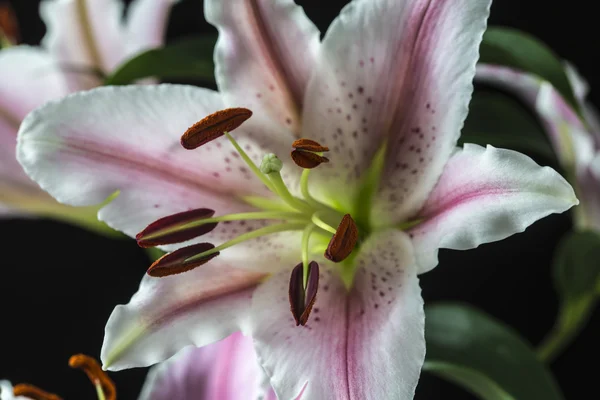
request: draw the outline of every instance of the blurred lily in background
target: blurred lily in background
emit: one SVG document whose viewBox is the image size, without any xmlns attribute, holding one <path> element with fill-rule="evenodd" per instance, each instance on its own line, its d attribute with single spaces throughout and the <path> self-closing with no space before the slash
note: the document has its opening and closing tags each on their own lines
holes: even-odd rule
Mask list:
<svg viewBox="0 0 600 400">
<path fill-rule="evenodd" d="M 591 229 L 600 232 L 600 121 L 596 109 L 586 98 L 589 91 L 589 85 L 580 75 L 574 66 L 565 62 L 565 71 L 578 104 L 570 104 L 553 85 L 535 75 L 505 66 L 482 64 L 477 65 L 476 81 L 504 88 L 521 98 L 529 107 L 535 111 L 544 127 L 550 142 L 567 178 L 576 190 L 580 203 L 574 210 L 575 216 L 574 222 L 577 228 L 582 230 Z"/>
<path fill-rule="evenodd" d="M 74 208 L 63 205 L 57 202 L 26 176 L 15 157 L 17 133 L 21 122 L 27 113 L 48 101 L 58 99 L 76 91 L 88 89 L 101 85 L 104 77 L 121 63 L 142 51 L 162 45 L 169 13 L 172 5 L 176 0 L 134 0 L 130 6 L 125 20 L 122 20 L 124 4 L 117 0 L 46 0 L 40 4 L 40 14 L 48 29 L 40 47 L 20 45 L 3 48 L 0 52 L 0 217 L 23 216 L 41 216 L 55 218 L 106 232 L 111 231 L 96 219 L 97 207 Z M 4 6 L 0 14 L 3 45 L 15 44 L 18 37 L 16 21 L 9 7 Z"/>
<path fill-rule="evenodd" d="M 204 399 L 237 400 L 255 399 L 276 400 L 276 396 L 269 384 L 268 378 L 260 366 L 255 352 L 252 339 L 237 332 L 220 341 L 201 348 L 187 347 L 171 358 L 153 367 L 148 374 L 140 395 L 139 400 L 195 400 Z"/>
</svg>

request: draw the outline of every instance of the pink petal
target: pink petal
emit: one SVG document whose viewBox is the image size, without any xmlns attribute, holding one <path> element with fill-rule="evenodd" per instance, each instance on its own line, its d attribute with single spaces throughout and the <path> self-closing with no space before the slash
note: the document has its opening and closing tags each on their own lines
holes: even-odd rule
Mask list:
<svg viewBox="0 0 600 400">
<path fill-rule="evenodd" d="M 252 306 L 252 332 L 258 357 L 280 399 L 293 399 L 303 390 L 303 398 L 319 400 L 332 399 L 412 399 L 425 354 L 423 306 L 410 243 L 406 235 L 398 231 L 389 231 L 373 237 L 364 243 L 356 260 L 359 265 L 353 288 L 349 293 L 331 269 L 323 268 L 316 303 L 305 327 L 297 327 L 292 317 L 287 300 L 289 271 L 275 275 L 259 287 L 254 294 Z"/>
<path fill-rule="evenodd" d="M 245 328 L 250 314 L 250 301 L 252 293 L 257 284 L 263 279 L 264 275 L 233 268 L 216 258 L 210 263 L 185 273 L 161 278 L 144 277 L 139 290 L 132 298 L 129 304 L 117 306 L 108 321 L 101 356 L 104 366 L 112 370 L 146 366 L 165 360 L 189 345 L 202 346 L 218 341 L 234 332 Z"/>
<path fill-rule="evenodd" d="M 127 18 L 127 53 L 134 54 L 149 49 L 158 47 L 163 44 L 166 29 L 171 8 L 177 0 L 134 0 L 129 7 Z"/>
<path fill-rule="evenodd" d="M 385 168 L 375 209 L 379 210 L 379 219 L 402 220 L 419 209 L 437 180 L 455 145 L 468 110 L 479 47 L 489 11 L 490 0 L 363 0 L 351 2 L 331 25 L 323 41 L 317 71 L 309 85 L 303 118 L 304 126 L 303 136 L 312 138 L 332 148 L 328 156 L 331 162 L 315 171 L 314 178 L 321 180 L 322 197 L 334 197 L 340 185 L 355 185 L 364 174 L 377 151 L 387 138 L 387 154 Z"/>
<path fill-rule="evenodd" d="M 169 400 L 173 399 L 184 400 L 210 399 L 235 400 L 260 399 L 268 391 L 272 393 L 272 389 L 265 387 L 265 379 L 264 374 L 258 363 L 254 349 L 252 339 L 237 332 L 218 342 L 201 348 L 188 348 L 182 351 L 172 358 L 153 368 L 149 373 L 139 400 Z"/>
<path fill-rule="evenodd" d="M 219 95 L 215 92 L 190 86 L 170 85 L 150 86 L 105 87 L 69 96 L 59 102 L 51 103 L 31 113 L 22 124 L 19 135 L 18 158 L 29 176 L 61 203 L 77 206 L 97 205 L 119 190 L 118 196 L 99 211 L 99 218 L 112 227 L 133 237 L 150 223 L 160 218 L 179 212 L 202 207 L 216 210 L 215 216 L 254 210 L 239 199 L 238 195 L 270 195 L 257 177 L 252 174 L 227 140 L 223 138 L 193 151 L 184 150 L 179 141 L 181 134 L 191 125 L 207 115 L 223 107 Z M 209 234 L 197 240 L 221 243 L 249 230 L 263 226 L 260 220 L 246 223 L 222 223 Z M 272 152 L 277 148 L 262 148 L 240 128 L 234 132 L 240 144 L 257 164 L 265 153 Z M 240 246 L 236 246 L 236 252 L 226 251 L 223 256 L 235 256 L 265 264 L 254 256 L 258 250 L 247 246 L 248 253 L 240 252 Z M 275 141 L 265 141 L 273 147 Z"/>
<path fill-rule="evenodd" d="M 70 86 L 72 90 L 79 90 L 97 86 L 102 82 L 93 74 L 93 69 L 98 69 L 105 74 L 111 71 L 125 58 L 125 45 L 123 28 L 121 22 L 123 11 L 123 3 L 118 0 L 59 0 L 59 1 L 43 1 L 40 6 L 40 14 L 46 25 L 47 32 L 42 41 L 43 46 L 48 49 L 53 56 L 60 61 L 65 70 L 69 70 Z"/>
<path fill-rule="evenodd" d="M 251 109 L 261 118 L 270 119 L 282 133 L 292 131 L 299 133 L 301 109 L 303 105 L 306 86 L 314 65 L 315 56 L 319 42 L 319 33 L 317 29 L 306 16 L 301 8 L 291 0 L 272 1 L 268 0 L 207 0 L 205 4 L 205 18 L 219 29 L 219 39 L 215 48 L 216 78 L 219 89 L 224 94 L 226 104 L 233 107 L 243 106 Z"/>
<path fill-rule="evenodd" d="M 579 203 L 572 188 L 557 172 L 548 167 L 541 167 L 528 157 L 515 151 L 495 148 L 491 146 L 485 148 L 472 144 L 465 144 L 463 149 L 457 150 L 447 164 L 439 181 L 416 218 L 424 220 L 409 231 L 415 250 L 420 273 L 428 271 L 437 265 L 437 255 L 439 247 L 461 250 L 475 248 L 481 244 L 500 240 L 523 231 L 534 222 L 552 213 L 560 213 Z"/>
</svg>

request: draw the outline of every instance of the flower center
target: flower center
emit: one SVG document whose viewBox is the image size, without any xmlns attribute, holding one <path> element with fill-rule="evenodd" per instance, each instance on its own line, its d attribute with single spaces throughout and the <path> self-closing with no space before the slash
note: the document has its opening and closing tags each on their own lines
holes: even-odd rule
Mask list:
<svg viewBox="0 0 600 400">
<path fill-rule="evenodd" d="M 255 207 L 258 211 L 225 215 L 214 217 L 215 211 L 205 208 L 187 211 L 162 218 L 151 224 L 136 236 L 139 246 L 146 247 L 184 242 L 212 231 L 219 223 L 228 221 L 271 220 L 275 222 L 262 228 L 252 230 L 216 246 L 210 243 L 200 243 L 181 248 L 158 259 L 148 269 L 148 275 L 159 277 L 185 272 L 206 263 L 228 248 L 253 239 L 286 231 L 302 231 L 299 255 L 300 262 L 291 272 L 289 296 L 292 313 L 298 326 L 305 324 L 315 299 L 318 286 L 319 266 L 312 258 L 321 255 L 336 265 L 340 276 L 349 291 L 352 286 L 356 268 L 353 260 L 360 243 L 368 236 L 370 227 L 370 206 L 383 166 L 384 147 L 375 158 L 359 193 L 353 215 L 331 207 L 313 198 L 308 187 L 311 170 L 329 161 L 323 154 L 329 151 L 328 147 L 309 139 L 298 139 L 292 143 L 291 157 L 295 164 L 303 169 L 300 180 L 300 196 L 292 195 L 280 174 L 284 163 L 274 154 L 265 154 L 259 167 L 254 163 L 230 133 L 252 116 L 252 112 L 244 108 L 230 108 L 210 115 L 190 127 L 181 138 L 181 145 L 187 149 L 194 149 L 220 137 L 225 136 L 250 169 L 272 193 L 272 197 L 244 196 L 242 200 Z"/>
</svg>

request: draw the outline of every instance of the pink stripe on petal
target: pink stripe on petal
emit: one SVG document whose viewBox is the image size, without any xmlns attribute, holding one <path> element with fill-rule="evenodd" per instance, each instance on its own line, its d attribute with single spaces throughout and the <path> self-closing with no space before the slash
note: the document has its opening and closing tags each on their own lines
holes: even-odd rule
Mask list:
<svg viewBox="0 0 600 400">
<path fill-rule="evenodd" d="M 227 105 L 248 107 L 264 118 L 269 118 L 277 125 L 274 130 L 298 132 L 301 121 L 299 119 L 304 100 L 305 89 L 314 65 L 314 61 L 319 43 L 319 33 L 317 29 L 304 14 L 301 8 L 291 0 L 276 1 L 264 0 L 234 0 L 230 1 L 210 0 L 205 3 L 205 15 L 207 20 L 219 29 L 219 40 L 215 49 L 216 77 L 219 89 L 225 96 Z"/>
<path fill-rule="evenodd" d="M 436 267 L 438 248 L 444 248 L 463 250 L 473 248 L 483 243 L 493 242 L 523 231 L 534 222 L 550 214 L 563 212 L 578 203 L 572 188 L 557 172 L 548 167 L 541 167 L 528 157 L 515 151 L 465 144 L 463 149 L 457 150 L 445 167 L 443 174 L 427 200 L 423 208 L 413 219 L 419 223 L 408 231 L 414 245 L 420 274 Z"/>
<path fill-rule="evenodd" d="M 468 110 L 479 47 L 489 11 L 490 1 L 452 0 L 407 0 L 353 1 L 345 7 L 329 29 L 323 41 L 317 69 L 309 85 L 304 116 L 304 135 L 330 147 L 330 163 L 321 166 L 311 174 L 311 181 L 319 181 L 319 188 L 313 191 L 317 197 L 334 198 L 343 184 L 346 192 L 361 182 L 376 153 L 387 139 L 387 154 L 380 189 L 374 206 L 376 222 L 401 221 L 418 210 L 436 181 L 456 142 Z M 342 199 L 349 210 L 352 205 L 349 199 Z"/>
<path fill-rule="evenodd" d="M 216 258 L 211 263 L 182 274 L 161 278 L 144 277 L 139 290 L 127 305 L 118 305 L 107 322 L 106 333 L 101 355 L 105 366 L 112 370 L 151 365 L 169 358 L 187 345 L 203 346 L 221 339 L 234 332 L 245 328 L 250 314 L 249 307 L 253 289 L 265 278 L 264 274 L 240 270 L 231 267 Z"/>
<path fill-rule="evenodd" d="M 292 399 L 302 393 L 302 398 L 319 400 L 332 399 L 407 399 L 413 397 L 425 352 L 423 333 L 424 325 L 423 303 L 421 298 L 409 241 L 405 234 L 397 231 L 388 231 L 371 238 L 363 245 L 355 261 L 359 264 L 352 289 L 348 292 L 330 265 L 322 264 L 318 295 L 310 318 L 305 326 L 296 326 L 286 303 L 289 272 L 276 274 L 257 289 L 253 297 L 252 314 L 252 332 L 258 357 L 279 398 Z"/>
</svg>

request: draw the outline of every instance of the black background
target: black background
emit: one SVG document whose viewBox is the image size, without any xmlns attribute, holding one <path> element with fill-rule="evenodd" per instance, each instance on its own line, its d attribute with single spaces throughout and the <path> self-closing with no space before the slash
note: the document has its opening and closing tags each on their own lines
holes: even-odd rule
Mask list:
<svg viewBox="0 0 600 400">
<path fill-rule="evenodd" d="M 94 390 L 81 372 L 71 370 L 66 364 L 70 354 L 81 352 L 98 357 L 102 342 L 105 323 L 115 304 L 126 303 L 136 290 L 149 262 L 144 252 L 131 240 L 111 240 L 71 226 L 52 221 L 14 220 L 0 221 L 2 252 L 0 260 L 0 376 L 15 382 L 29 382 L 70 399 L 95 399 Z M 549 276 L 552 254 L 560 237 L 570 229 L 570 215 L 564 214 L 551 216 L 531 226 L 526 232 L 497 243 L 484 245 L 477 249 L 464 252 L 441 250 L 439 268 L 422 276 L 421 281 L 426 304 L 441 300 L 459 300 L 471 303 L 511 325 L 533 344 L 538 343 L 553 324 L 557 301 Z M 594 2 L 583 0 L 556 2 L 540 0 L 495 0 L 489 24 L 513 26 L 534 34 L 550 45 L 559 55 L 575 63 L 591 85 L 593 102 L 600 106 L 600 61 L 598 57 L 598 28 Z M 597 370 L 594 366 L 599 352 L 600 315 L 596 312 L 587 328 L 570 348 L 551 365 L 567 399 L 587 398 L 597 391 Z M 167 39 L 195 33 L 215 31 L 204 21 L 201 0 L 183 0 L 173 8 Z M 45 32 L 38 15 L 38 0 L 13 0 L 25 44 L 37 44 Z M 424 373 L 417 389 L 417 399 L 473 399 L 459 389 Z M 346 1 L 300 1 L 309 17 L 324 31 Z M 121 399 L 136 399 L 147 369 L 135 369 L 110 374 L 117 384 Z"/>
</svg>

